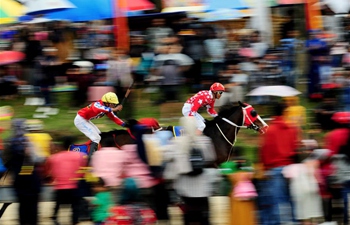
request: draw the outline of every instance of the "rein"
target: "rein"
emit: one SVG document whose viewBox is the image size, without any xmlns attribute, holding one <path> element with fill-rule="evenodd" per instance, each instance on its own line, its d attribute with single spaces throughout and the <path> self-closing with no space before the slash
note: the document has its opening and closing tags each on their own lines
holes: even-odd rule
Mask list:
<svg viewBox="0 0 350 225">
<path fill-rule="evenodd" d="M 217 123 L 216 124 L 217 127 L 219 131 L 224 138 L 231 146 L 231 148 L 228 156 L 227 161 L 229 161 L 232 151 L 233 148 L 236 142 L 237 138 L 238 130 L 237 128 L 248 128 L 248 126 L 244 126 L 245 122 L 245 120 L 246 116 L 251 123 L 252 124 L 253 124 L 249 117 L 247 117 L 246 109 L 246 108 L 251 107 L 250 105 L 248 106 L 243 108 L 242 106 L 241 108 L 243 112 L 243 118 L 242 125 L 238 125 L 231 121 L 225 118 L 222 118 L 222 120 L 235 127 L 235 136 L 233 142 L 230 141 L 222 131 Z"/>
</svg>

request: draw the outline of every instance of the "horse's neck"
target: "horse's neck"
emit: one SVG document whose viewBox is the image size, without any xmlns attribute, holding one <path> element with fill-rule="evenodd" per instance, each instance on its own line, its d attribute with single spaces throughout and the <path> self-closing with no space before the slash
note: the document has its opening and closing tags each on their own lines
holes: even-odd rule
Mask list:
<svg viewBox="0 0 350 225">
<path fill-rule="evenodd" d="M 228 118 L 227 119 L 234 123 L 238 126 L 243 126 L 243 112 L 242 108 L 239 108 Z"/>
</svg>

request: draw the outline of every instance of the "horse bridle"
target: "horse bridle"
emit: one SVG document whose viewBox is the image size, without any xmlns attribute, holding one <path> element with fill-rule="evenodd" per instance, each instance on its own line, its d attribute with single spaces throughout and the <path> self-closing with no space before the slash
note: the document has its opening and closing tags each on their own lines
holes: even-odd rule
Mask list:
<svg viewBox="0 0 350 225">
<path fill-rule="evenodd" d="M 238 130 L 237 128 L 241 128 L 252 129 L 256 131 L 258 131 L 260 127 L 253 123 L 250 118 L 247 114 L 247 109 L 253 106 L 249 105 L 245 106 L 247 107 L 241 107 L 241 108 L 243 112 L 243 118 L 242 125 L 238 125 L 231 121 L 225 118 L 221 118 L 222 120 L 235 127 L 235 137 L 232 143 L 222 131 L 217 123 L 216 124 L 217 127 L 221 134 L 224 138 L 231 146 L 231 151 L 236 142 Z M 263 121 L 259 115 L 257 115 L 257 119 L 262 123 L 264 127 L 268 125 Z M 246 117 L 250 123 L 250 125 L 248 126 L 244 126 L 245 123 Z"/>
</svg>

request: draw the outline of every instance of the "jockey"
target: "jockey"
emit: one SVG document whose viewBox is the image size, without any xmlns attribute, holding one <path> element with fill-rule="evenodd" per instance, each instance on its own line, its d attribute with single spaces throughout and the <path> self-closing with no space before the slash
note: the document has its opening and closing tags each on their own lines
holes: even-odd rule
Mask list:
<svg viewBox="0 0 350 225">
<path fill-rule="evenodd" d="M 90 155 L 97 150 L 99 143 L 101 139 L 100 135 L 100 131 L 91 121 L 91 120 L 100 118 L 106 115 L 114 122 L 119 125 L 125 127 L 128 125 L 124 122 L 113 113 L 122 110 L 123 106 L 119 104 L 118 98 L 116 94 L 112 92 L 108 92 L 102 96 L 101 100 L 99 100 L 79 110 L 74 120 L 75 126 L 86 136 L 92 141 L 90 148 Z"/>
<path fill-rule="evenodd" d="M 182 109 L 182 112 L 184 116 L 193 116 L 196 118 L 197 122 L 198 133 L 202 133 L 205 127 L 204 118 L 197 112 L 200 107 L 206 106 L 208 114 L 212 116 L 212 117 L 216 117 L 218 115 L 214 108 L 214 104 L 216 99 L 220 99 L 220 98 L 222 94 L 225 90 L 224 86 L 220 83 L 215 82 L 217 83 L 212 84 L 210 88 L 210 90 L 204 90 L 200 91 L 196 94 L 187 100 Z"/>
</svg>

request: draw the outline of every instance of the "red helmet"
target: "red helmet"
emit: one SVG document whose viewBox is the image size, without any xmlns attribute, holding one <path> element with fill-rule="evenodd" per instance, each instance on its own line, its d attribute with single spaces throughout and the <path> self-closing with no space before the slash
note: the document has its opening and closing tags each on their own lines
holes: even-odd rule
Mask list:
<svg viewBox="0 0 350 225">
<path fill-rule="evenodd" d="M 217 83 L 212 84 L 210 88 L 210 90 L 214 92 L 215 91 L 225 91 L 225 87 L 220 83 L 216 82 Z"/>
<path fill-rule="evenodd" d="M 138 123 L 145 126 L 149 128 L 158 129 L 160 128 L 160 126 L 158 122 L 155 118 L 143 118 L 141 119 L 137 122 L 140 122 Z"/>
</svg>

